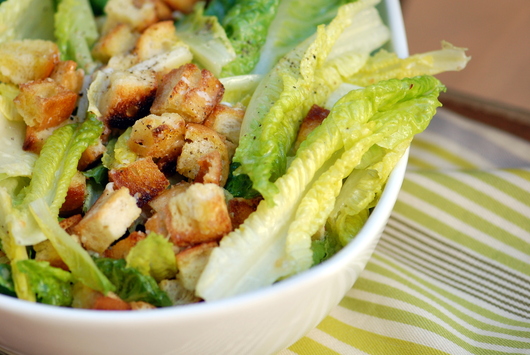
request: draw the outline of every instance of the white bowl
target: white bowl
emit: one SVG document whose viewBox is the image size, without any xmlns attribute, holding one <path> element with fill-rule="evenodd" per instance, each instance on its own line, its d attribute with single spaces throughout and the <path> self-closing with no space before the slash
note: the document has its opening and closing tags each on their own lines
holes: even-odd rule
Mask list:
<svg viewBox="0 0 530 355">
<path fill-rule="evenodd" d="M 225 300 L 148 311 L 130 312 L 109 312 L 71 309 L 31 303 L 0 295 L 0 349 L 9 353 L 29 355 L 96 354 L 129 355 L 152 354 L 231 354 L 272 354 L 289 346 L 315 327 L 337 305 L 354 283 L 370 258 L 391 213 L 403 180 L 408 156 L 408 151 L 392 173 L 379 202 L 365 226 L 352 242 L 331 259 L 305 272 L 267 288 Z M 408 53 L 399 0 L 384 0 L 379 6 L 383 17 L 391 29 L 392 36 L 390 48 L 404 58 Z"/>
</svg>

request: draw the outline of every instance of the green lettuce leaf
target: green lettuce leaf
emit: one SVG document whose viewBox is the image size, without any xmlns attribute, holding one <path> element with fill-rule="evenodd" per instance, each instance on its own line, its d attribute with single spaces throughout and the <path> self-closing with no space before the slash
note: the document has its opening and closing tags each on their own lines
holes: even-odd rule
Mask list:
<svg viewBox="0 0 530 355">
<path fill-rule="evenodd" d="M 174 278 L 177 272 L 177 268 L 173 244 L 166 238 L 158 234 L 150 232 L 147 237 L 139 242 L 131 249 L 126 258 L 127 266 L 139 270 L 142 274 L 151 276 L 159 283 L 161 280 Z"/>
<path fill-rule="evenodd" d="M 138 155 L 129 149 L 128 142 L 132 131 L 132 127 L 128 127 L 118 138 L 114 138 L 109 141 L 107 148 L 102 158 L 103 166 L 109 170 L 121 168 L 127 166 L 131 163 L 137 160 Z"/>
<path fill-rule="evenodd" d="M 51 243 L 61 258 L 68 267 L 74 279 L 79 281 L 92 289 L 99 291 L 105 294 L 114 290 L 114 287 L 101 271 L 97 267 L 93 260 L 85 249 L 77 242 L 65 231 L 60 226 L 57 219 L 43 199 L 39 199 L 30 203 L 29 207 L 32 214 L 42 231 Z"/>
<path fill-rule="evenodd" d="M 158 307 L 164 307 L 171 306 L 172 303 L 167 294 L 159 288 L 154 278 L 148 275 L 145 275 L 135 268 L 127 267 L 125 259 L 118 259 L 101 258 L 94 260 L 100 269 L 116 287 L 116 292 L 119 297 L 126 302 L 139 301 L 143 301 Z"/>
<path fill-rule="evenodd" d="M 73 300 L 72 291 L 72 278 L 70 273 L 59 268 L 52 267 L 47 261 L 23 260 L 16 263 L 18 269 L 29 277 L 30 285 L 34 293 L 36 293 L 38 302 L 58 306 L 70 306 Z"/>
<path fill-rule="evenodd" d="M 241 197 L 247 199 L 251 199 L 260 196 L 259 192 L 254 189 L 252 182 L 248 176 L 244 174 L 234 175 L 234 171 L 238 168 L 240 164 L 236 163 L 232 163 L 230 166 L 230 172 L 226 184 L 224 188 L 234 197 Z"/>
<path fill-rule="evenodd" d="M 11 266 L 8 264 L 1 264 L 0 262 L 0 294 L 8 295 L 9 296 L 16 297 L 16 293 L 14 288 L 14 284 L 11 271 Z"/>
<path fill-rule="evenodd" d="M 24 39 L 35 39 L 54 40 L 54 0 L 8 0 L 0 3 L 0 43 L 6 41 Z"/>
<path fill-rule="evenodd" d="M 55 15 L 55 35 L 60 52 L 62 60 L 74 60 L 86 73 L 90 73 L 95 69 L 96 65 L 90 53 L 92 46 L 97 40 L 99 35 L 91 6 L 88 0 L 61 0 Z"/>
<path fill-rule="evenodd" d="M 3 115 L 7 119 L 11 121 L 22 121 L 23 119 L 19 113 L 13 101 L 20 92 L 20 91 L 16 85 L 4 83 L 0 83 L 0 116 Z"/>
<path fill-rule="evenodd" d="M 222 78 L 220 80 L 223 85 L 225 89 L 222 100 L 224 102 L 233 105 L 240 103 L 247 106 L 254 92 L 262 78 L 262 75 L 252 74 L 245 75 Z"/>
<path fill-rule="evenodd" d="M 311 242 L 311 247 L 313 258 L 313 265 L 319 264 L 327 260 L 337 253 L 342 247 L 342 246 L 338 238 L 334 234 L 326 233 L 322 238 L 316 239 Z"/>
<path fill-rule="evenodd" d="M 409 138 L 427 125 L 439 104 L 437 96 L 444 88 L 437 79 L 429 75 L 410 79 L 394 80 L 379 83 L 361 90 L 354 90 L 337 102 L 327 118 L 308 137 L 301 145 L 287 172 L 274 183 L 280 193 L 274 195 L 272 201 L 263 200 L 255 212 L 249 216 L 242 226 L 222 239 L 219 247 L 213 250 L 208 263 L 197 284 L 197 294 L 207 300 L 223 298 L 269 285 L 280 279 L 309 268 L 313 263 L 313 253 L 311 249 L 311 236 L 322 228 L 333 209 L 335 200 L 340 192 L 343 180 L 362 160 L 363 155 L 375 144 L 390 149 L 399 144 L 398 139 L 391 137 L 396 133 L 403 142 L 404 131 L 408 133 Z"/>
<path fill-rule="evenodd" d="M 213 0 L 208 2 L 207 9 L 206 7 L 205 14 L 207 16 L 213 16 L 217 17 L 219 21 L 222 21 L 227 13 L 235 4 L 237 0 Z"/>
<path fill-rule="evenodd" d="M 204 16 L 204 3 L 199 2 L 194 8 L 194 12 L 177 23 L 177 34 L 180 39 L 188 45 L 193 55 L 194 59 L 198 64 L 212 72 L 217 77 L 220 75 L 222 68 L 228 63 L 235 59 L 236 53 L 222 26 L 219 24 L 218 19 L 214 16 Z"/>
<path fill-rule="evenodd" d="M 221 77 L 225 77 L 248 74 L 250 73 L 258 61 L 260 50 L 266 40 L 269 27 L 275 15 L 280 0 L 244 0 L 242 1 L 237 1 L 230 9 L 222 21 L 222 24 L 228 37 L 231 42 L 236 54 L 236 58 L 224 66 L 221 73 Z"/>
</svg>

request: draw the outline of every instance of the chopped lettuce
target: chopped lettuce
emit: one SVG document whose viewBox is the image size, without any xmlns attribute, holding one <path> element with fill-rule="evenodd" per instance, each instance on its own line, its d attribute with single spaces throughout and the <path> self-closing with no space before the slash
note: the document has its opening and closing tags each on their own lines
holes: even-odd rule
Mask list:
<svg viewBox="0 0 530 355">
<path fill-rule="evenodd" d="M 118 259 L 101 258 L 94 260 L 100 269 L 116 287 L 116 294 L 123 300 L 127 302 L 140 301 L 146 302 L 158 307 L 172 306 L 172 303 L 167 294 L 159 288 L 154 278 L 148 275 L 145 275 L 135 268 L 127 267 L 125 259 Z"/>
<path fill-rule="evenodd" d="M 0 115 L 2 115 L 9 120 L 14 121 L 22 121 L 23 119 L 19 113 L 13 101 L 20 92 L 17 86 L 12 84 L 2 83 L 0 81 Z"/>
<path fill-rule="evenodd" d="M 239 167 L 239 163 L 232 163 L 230 166 L 230 173 L 226 183 L 225 188 L 233 197 L 240 197 L 250 199 L 260 196 L 259 192 L 254 189 L 252 182 L 248 176 L 244 174 L 234 175 L 234 171 Z"/>
<path fill-rule="evenodd" d="M 29 207 L 32 214 L 42 231 L 51 243 L 61 258 L 68 267 L 74 279 L 81 282 L 92 289 L 99 291 L 105 294 L 114 290 L 114 286 L 110 282 L 97 267 L 87 251 L 66 232 L 60 226 L 56 217 L 52 213 L 50 209 L 43 199 L 39 199 L 30 203 Z"/>
<path fill-rule="evenodd" d="M 262 75 L 252 74 L 247 74 L 249 75 L 244 75 L 222 78 L 220 80 L 223 85 L 225 90 L 223 96 L 222 101 L 229 104 L 234 105 L 240 103 L 247 106 L 255 90 L 262 78 Z"/>
<path fill-rule="evenodd" d="M 24 176 L 28 177 L 32 175 L 32 170 L 36 160 L 37 160 L 37 155 L 23 150 L 23 145 L 25 137 L 26 124 L 22 121 L 13 121 L 6 119 L 4 115 L 0 112 L 0 145 L 2 148 L 2 153 L 0 156 L 0 180 L 11 176 L 13 177 Z"/>
<path fill-rule="evenodd" d="M 222 24 L 229 39 L 236 53 L 236 58 L 224 66 L 220 77 L 225 77 L 248 74 L 252 71 L 259 59 L 260 50 L 266 40 L 269 27 L 275 15 L 280 0 L 236 0 L 235 4 L 229 9 L 226 15 L 222 20 Z"/>
<path fill-rule="evenodd" d="M 55 35 L 60 52 L 62 60 L 74 60 L 86 73 L 90 73 L 95 69 L 96 65 L 90 53 L 92 45 L 95 43 L 99 35 L 91 6 L 88 0 L 61 0 L 55 15 Z"/>
<path fill-rule="evenodd" d="M 151 232 L 146 238 L 140 241 L 131 249 L 126 258 L 127 267 L 135 268 L 145 275 L 150 275 L 158 282 L 164 279 L 169 279 L 174 278 L 177 272 L 177 268 L 173 244 L 164 236 Z"/>
<path fill-rule="evenodd" d="M 72 278 L 70 273 L 61 269 L 53 267 L 46 261 L 25 260 L 16 262 L 17 268 L 28 276 L 31 289 L 37 296 L 37 302 L 58 306 L 70 306 L 73 298 L 72 291 Z"/>
<path fill-rule="evenodd" d="M 5 41 L 23 39 L 35 39 L 54 40 L 54 0 L 8 0 L 0 3 L 0 43 Z"/>
<path fill-rule="evenodd" d="M 343 247 L 338 238 L 334 235 L 329 233 L 325 233 L 325 235 L 320 238 L 311 241 L 311 247 L 313 258 L 313 265 L 319 264 L 329 259 L 334 255 Z"/>
<path fill-rule="evenodd" d="M 223 238 L 219 247 L 213 250 L 208 263 L 197 284 L 197 294 L 207 301 L 223 298 L 269 285 L 280 279 L 309 268 L 313 263 L 313 253 L 311 249 L 311 237 L 323 226 L 334 207 L 334 202 L 340 191 L 343 179 L 362 161 L 362 157 L 375 144 L 391 149 L 425 128 L 440 104 L 437 99 L 439 92 L 445 88 L 431 75 L 408 79 L 384 81 L 361 90 L 355 90 L 339 100 L 323 123 L 312 132 L 300 147 L 287 172 L 274 183 L 280 193 L 273 195 L 273 201 L 262 200 L 255 213 L 251 214 L 241 227 Z M 396 131 L 398 138 L 392 137 Z"/>
<path fill-rule="evenodd" d="M 208 5 L 205 11 L 205 15 L 209 16 L 213 16 L 217 17 L 219 21 L 222 21 L 229 10 L 233 7 L 236 2 L 236 0 L 213 0 L 209 1 Z"/>
<path fill-rule="evenodd" d="M 103 166 L 109 170 L 121 168 L 126 166 L 137 160 L 138 155 L 129 149 L 128 142 L 132 131 L 132 127 L 128 127 L 117 139 L 115 138 L 111 139 L 103 156 L 102 159 Z"/>
<path fill-rule="evenodd" d="M 11 266 L 8 264 L 4 264 L 0 263 L 0 294 L 8 295 L 9 296 L 16 297 L 15 287 L 14 284 L 11 271 Z"/>
</svg>

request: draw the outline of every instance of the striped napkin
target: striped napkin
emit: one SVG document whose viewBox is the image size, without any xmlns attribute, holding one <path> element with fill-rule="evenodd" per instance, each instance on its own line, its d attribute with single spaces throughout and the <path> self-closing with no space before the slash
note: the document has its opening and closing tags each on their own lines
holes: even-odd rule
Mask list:
<svg viewBox="0 0 530 355">
<path fill-rule="evenodd" d="M 443 109 L 438 112 L 427 130 L 416 137 L 412 144 L 408 168 L 403 186 L 390 219 L 372 258 L 354 286 L 325 319 L 302 339 L 277 355 L 299 354 L 530 354 L 530 143 Z"/>
</svg>

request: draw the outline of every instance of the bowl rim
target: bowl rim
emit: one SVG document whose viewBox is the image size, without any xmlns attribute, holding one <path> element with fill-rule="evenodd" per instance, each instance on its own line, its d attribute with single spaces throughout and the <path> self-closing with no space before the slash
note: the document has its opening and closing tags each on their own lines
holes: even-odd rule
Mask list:
<svg viewBox="0 0 530 355">
<path fill-rule="evenodd" d="M 128 321 L 156 322 L 170 318 L 210 317 L 214 314 L 230 313 L 234 309 L 259 303 L 272 296 L 286 292 L 300 284 L 317 281 L 333 274 L 349 263 L 358 252 L 373 243 L 373 235 L 379 236 L 381 229 L 385 224 L 394 206 L 403 181 L 408 161 L 409 150 L 408 148 L 390 175 L 378 202 L 364 226 L 355 238 L 330 259 L 303 272 L 276 283 L 270 286 L 227 298 L 213 301 L 177 306 L 158 308 L 144 312 L 100 311 L 52 306 L 47 304 L 35 303 L 0 294 L 0 310 L 32 317 L 53 317 L 56 321 L 77 322 L 103 323 L 107 326 L 114 324 L 123 324 Z M 398 0 L 382 0 L 378 7 L 383 19 L 390 28 L 391 36 L 389 43 L 389 49 L 393 51 L 400 57 L 408 57 L 408 47 L 400 5 Z M 385 223 L 381 224 L 379 219 L 384 219 Z"/>
</svg>

